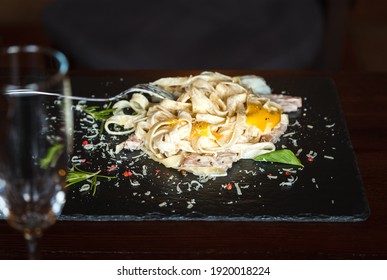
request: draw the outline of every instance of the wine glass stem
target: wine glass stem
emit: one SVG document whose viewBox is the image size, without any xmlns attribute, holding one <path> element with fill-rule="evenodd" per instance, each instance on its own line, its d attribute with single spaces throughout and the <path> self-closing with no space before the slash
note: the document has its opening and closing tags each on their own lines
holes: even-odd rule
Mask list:
<svg viewBox="0 0 387 280">
<path fill-rule="evenodd" d="M 38 259 L 38 237 L 29 237 L 27 240 L 28 252 L 28 256 L 30 260 L 34 260 Z"/>
</svg>

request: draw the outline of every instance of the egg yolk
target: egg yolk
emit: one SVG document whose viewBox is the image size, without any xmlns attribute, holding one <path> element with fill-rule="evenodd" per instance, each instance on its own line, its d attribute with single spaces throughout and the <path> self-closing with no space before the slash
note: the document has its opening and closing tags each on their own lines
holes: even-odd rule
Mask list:
<svg viewBox="0 0 387 280">
<path fill-rule="evenodd" d="M 177 124 L 181 122 L 181 120 L 179 119 L 169 119 L 165 121 L 169 124 L 169 125 L 173 127 L 177 125 Z"/>
<path fill-rule="evenodd" d="M 190 135 L 192 139 L 193 138 L 200 137 L 202 136 L 207 137 L 214 140 L 220 139 L 222 135 L 216 132 L 211 130 L 212 126 L 210 123 L 204 122 L 197 122 L 193 124 Z"/>
<path fill-rule="evenodd" d="M 207 137 L 211 135 L 210 124 L 206 122 L 197 122 L 193 124 L 191 131 L 191 138 L 199 137 L 201 136 L 205 136 Z"/>
<path fill-rule="evenodd" d="M 248 105 L 247 103 L 246 119 L 246 123 L 250 125 L 256 126 L 258 128 L 263 132 L 268 128 L 271 129 L 273 128 L 280 122 L 281 118 L 281 113 L 278 111 L 273 111 L 275 110 L 270 111 L 262 106 L 261 104 L 257 104 L 249 103 Z"/>
</svg>

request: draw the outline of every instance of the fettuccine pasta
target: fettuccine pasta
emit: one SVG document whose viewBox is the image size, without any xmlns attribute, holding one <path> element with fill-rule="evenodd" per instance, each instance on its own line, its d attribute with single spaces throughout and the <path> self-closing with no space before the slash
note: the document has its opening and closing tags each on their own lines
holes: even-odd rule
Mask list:
<svg viewBox="0 0 387 280">
<path fill-rule="evenodd" d="M 254 76 L 230 77 L 219 73 L 209 72 L 204 72 L 195 76 L 162 78 L 152 83 L 162 87 L 176 96 L 176 100 L 165 99 L 158 103 L 152 103 L 142 94 L 135 93 L 129 101 L 125 100 L 119 101 L 114 105 L 115 111 L 114 115 L 106 121 L 105 126 L 106 131 L 111 134 L 126 134 L 130 135 L 127 141 L 117 146 L 116 152 L 120 152 L 124 148 L 132 150 L 142 149 L 154 160 L 161 163 L 167 167 L 187 171 L 200 176 L 223 176 L 234 162 L 240 159 L 249 159 L 275 150 L 274 144 L 285 131 L 288 124 L 288 116 L 283 111 L 282 106 L 272 101 L 265 94 L 270 93 L 270 89 L 262 78 Z M 127 114 L 129 108 L 133 113 Z"/>
</svg>

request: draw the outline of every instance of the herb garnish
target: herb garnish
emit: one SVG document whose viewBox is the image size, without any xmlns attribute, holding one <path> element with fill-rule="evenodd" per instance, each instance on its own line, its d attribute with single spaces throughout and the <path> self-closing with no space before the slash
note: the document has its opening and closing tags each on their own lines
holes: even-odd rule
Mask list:
<svg viewBox="0 0 387 280">
<path fill-rule="evenodd" d="M 118 177 L 112 176 L 98 175 L 102 171 L 100 170 L 96 172 L 90 172 L 82 170 L 76 166 L 74 164 L 73 166 L 74 170 L 69 170 L 67 176 L 67 180 L 68 184 L 65 186 L 68 187 L 74 184 L 84 181 L 88 181 L 92 184 L 90 188 L 93 196 L 95 195 L 97 187 L 97 179 L 100 178 L 113 179 Z"/>
<path fill-rule="evenodd" d="M 254 158 L 252 158 L 256 161 L 263 161 L 280 163 L 299 166 L 304 168 L 304 166 L 297 157 L 291 150 L 287 149 L 281 149 L 283 150 L 278 150 L 264 154 L 258 156 Z"/>
<path fill-rule="evenodd" d="M 102 110 L 100 106 L 91 106 L 82 108 L 82 110 L 91 116 L 96 120 L 101 121 L 100 134 L 101 135 L 103 131 L 104 124 L 107 119 L 112 116 L 113 112 L 117 109 L 113 108 L 111 108 L 112 103 L 109 103 L 107 107 L 103 109 Z"/>
<path fill-rule="evenodd" d="M 62 144 L 56 144 L 52 146 L 51 146 L 47 152 L 46 156 L 40 160 L 40 167 L 44 169 L 46 169 L 50 166 L 54 166 L 56 163 L 60 155 L 61 154 L 59 152 L 63 149 L 64 145 Z"/>
</svg>

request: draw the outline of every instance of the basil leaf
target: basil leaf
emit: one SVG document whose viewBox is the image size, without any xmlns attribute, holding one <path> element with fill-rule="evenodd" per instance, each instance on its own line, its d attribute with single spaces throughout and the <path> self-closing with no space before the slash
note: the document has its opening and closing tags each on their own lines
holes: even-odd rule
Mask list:
<svg viewBox="0 0 387 280">
<path fill-rule="evenodd" d="M 299 166 L 304 167 L 304 166 L 292 151 L 287 149 L 282 149 L 284 150 L 278 150 L 264 154 L 258 156 L 254 158 L 252 158 L 256 161 L 263 161 L 280 163 Z"/>
</svg>

